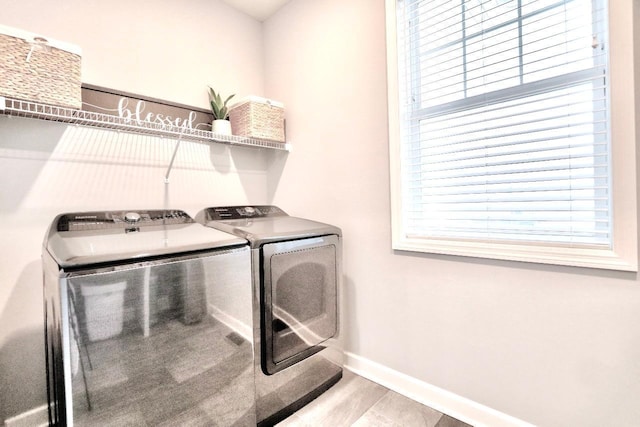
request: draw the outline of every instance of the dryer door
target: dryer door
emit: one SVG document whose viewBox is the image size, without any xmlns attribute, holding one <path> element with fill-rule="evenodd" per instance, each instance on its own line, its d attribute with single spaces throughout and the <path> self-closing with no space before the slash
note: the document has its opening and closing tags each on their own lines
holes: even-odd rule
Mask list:
<svg viewBox="0 0 640 427">
<path fill-rule="evenodd" d="M 261 293 L 262 320 L 262 366 L 267 375 L 273 374 L 323 349 L 322 343 L 338 333 L 338 280 L 340 249 L 340 242 L 337 235 L 326 236 L 267 244 L 263 246 L 263 277 Z"/>
</svg>

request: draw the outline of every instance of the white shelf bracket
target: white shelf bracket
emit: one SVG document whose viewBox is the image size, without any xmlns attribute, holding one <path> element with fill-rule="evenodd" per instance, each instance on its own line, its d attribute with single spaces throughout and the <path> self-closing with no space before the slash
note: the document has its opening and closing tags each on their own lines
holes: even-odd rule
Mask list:
<svg viewBox="0 0 640 427">
<path fill-rule="evenodd" d="M 169 184 L 169 177 L 180 145 L 180 143 L 182 139 L 182 134 L 179 134 L 178 139 L 175 146 L 169 165 L 165 175 L 165 179 L 164 180 L 165 184 Z"/>
</svg>

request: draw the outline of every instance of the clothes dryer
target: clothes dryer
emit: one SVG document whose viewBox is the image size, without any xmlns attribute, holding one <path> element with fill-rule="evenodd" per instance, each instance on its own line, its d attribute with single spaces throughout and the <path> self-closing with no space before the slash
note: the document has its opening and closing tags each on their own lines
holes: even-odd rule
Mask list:
<svg viewBox="0 0 640 427">
<path fill-rule="evenodd" d="M 134 212 L 118 211 L 70 213 L 55 217 L 43 245 L 45 338 L 49 424 L 58 426 L 93 425 L 256 425 L 255 413 L 250 250 L 245 240 L 198 224 L 182 210 L 147 210 Z"/>
<path fill-rule="evenodd" d="M 306 219 L 289 216 L 277 206 L 232 206 L 206 208 L 198 214 L 195 219 L 208 226 L 247 239 L 251 248 L 254 306 L 253 334 L 255 358 L 257 421 L 260 426 L 274 425 L 324 392 L 342 378 L 343 353 L 339 338 L 339 303 L 341 275 L 341 231 L 338 227 Z"/>
</svg>

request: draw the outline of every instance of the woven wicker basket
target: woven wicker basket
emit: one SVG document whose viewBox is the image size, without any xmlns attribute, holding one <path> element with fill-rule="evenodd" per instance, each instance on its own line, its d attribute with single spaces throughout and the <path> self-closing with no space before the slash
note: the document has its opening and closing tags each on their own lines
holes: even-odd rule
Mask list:
<svg viewBox="0 0 640 427">
<path fill-rule="evenodd" d="M 81 99 L 81 62 L 80 49 L 76 46 L 47 39 L 21 30 L 0 26 L 0 96 L 80 109 L 82 104 Z"/>
<path fill-rule="evenodd" d="M 284 107 L 282 103 L 256 97 L 250 97 L 231 106 L 229 114 L 233 135 L 285 142 L 284 116 Z"/>
</svg>

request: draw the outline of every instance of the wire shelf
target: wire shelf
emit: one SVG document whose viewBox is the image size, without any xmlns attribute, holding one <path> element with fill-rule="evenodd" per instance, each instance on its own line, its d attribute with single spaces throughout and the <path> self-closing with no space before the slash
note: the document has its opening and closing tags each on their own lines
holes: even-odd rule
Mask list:
<svg viewBox="0 0 640 427">
<path fill-rule="evenodd" d="M 181 127 L 141 120 L 131 119 L 100 113 L 73 109 L 34 102 L 9 98 L 0 96 L 0 113 L 5 115 L 55 121 L 69 124 L 155 136 L 162 136 L 171 138 L 204 142 L 214 142 L 233 145 L 289 151 L 291 150 L 291 144 L 268 140 L 237 136 L 231 136 L 216 134 L 210 131 Z"/>
</svg>

